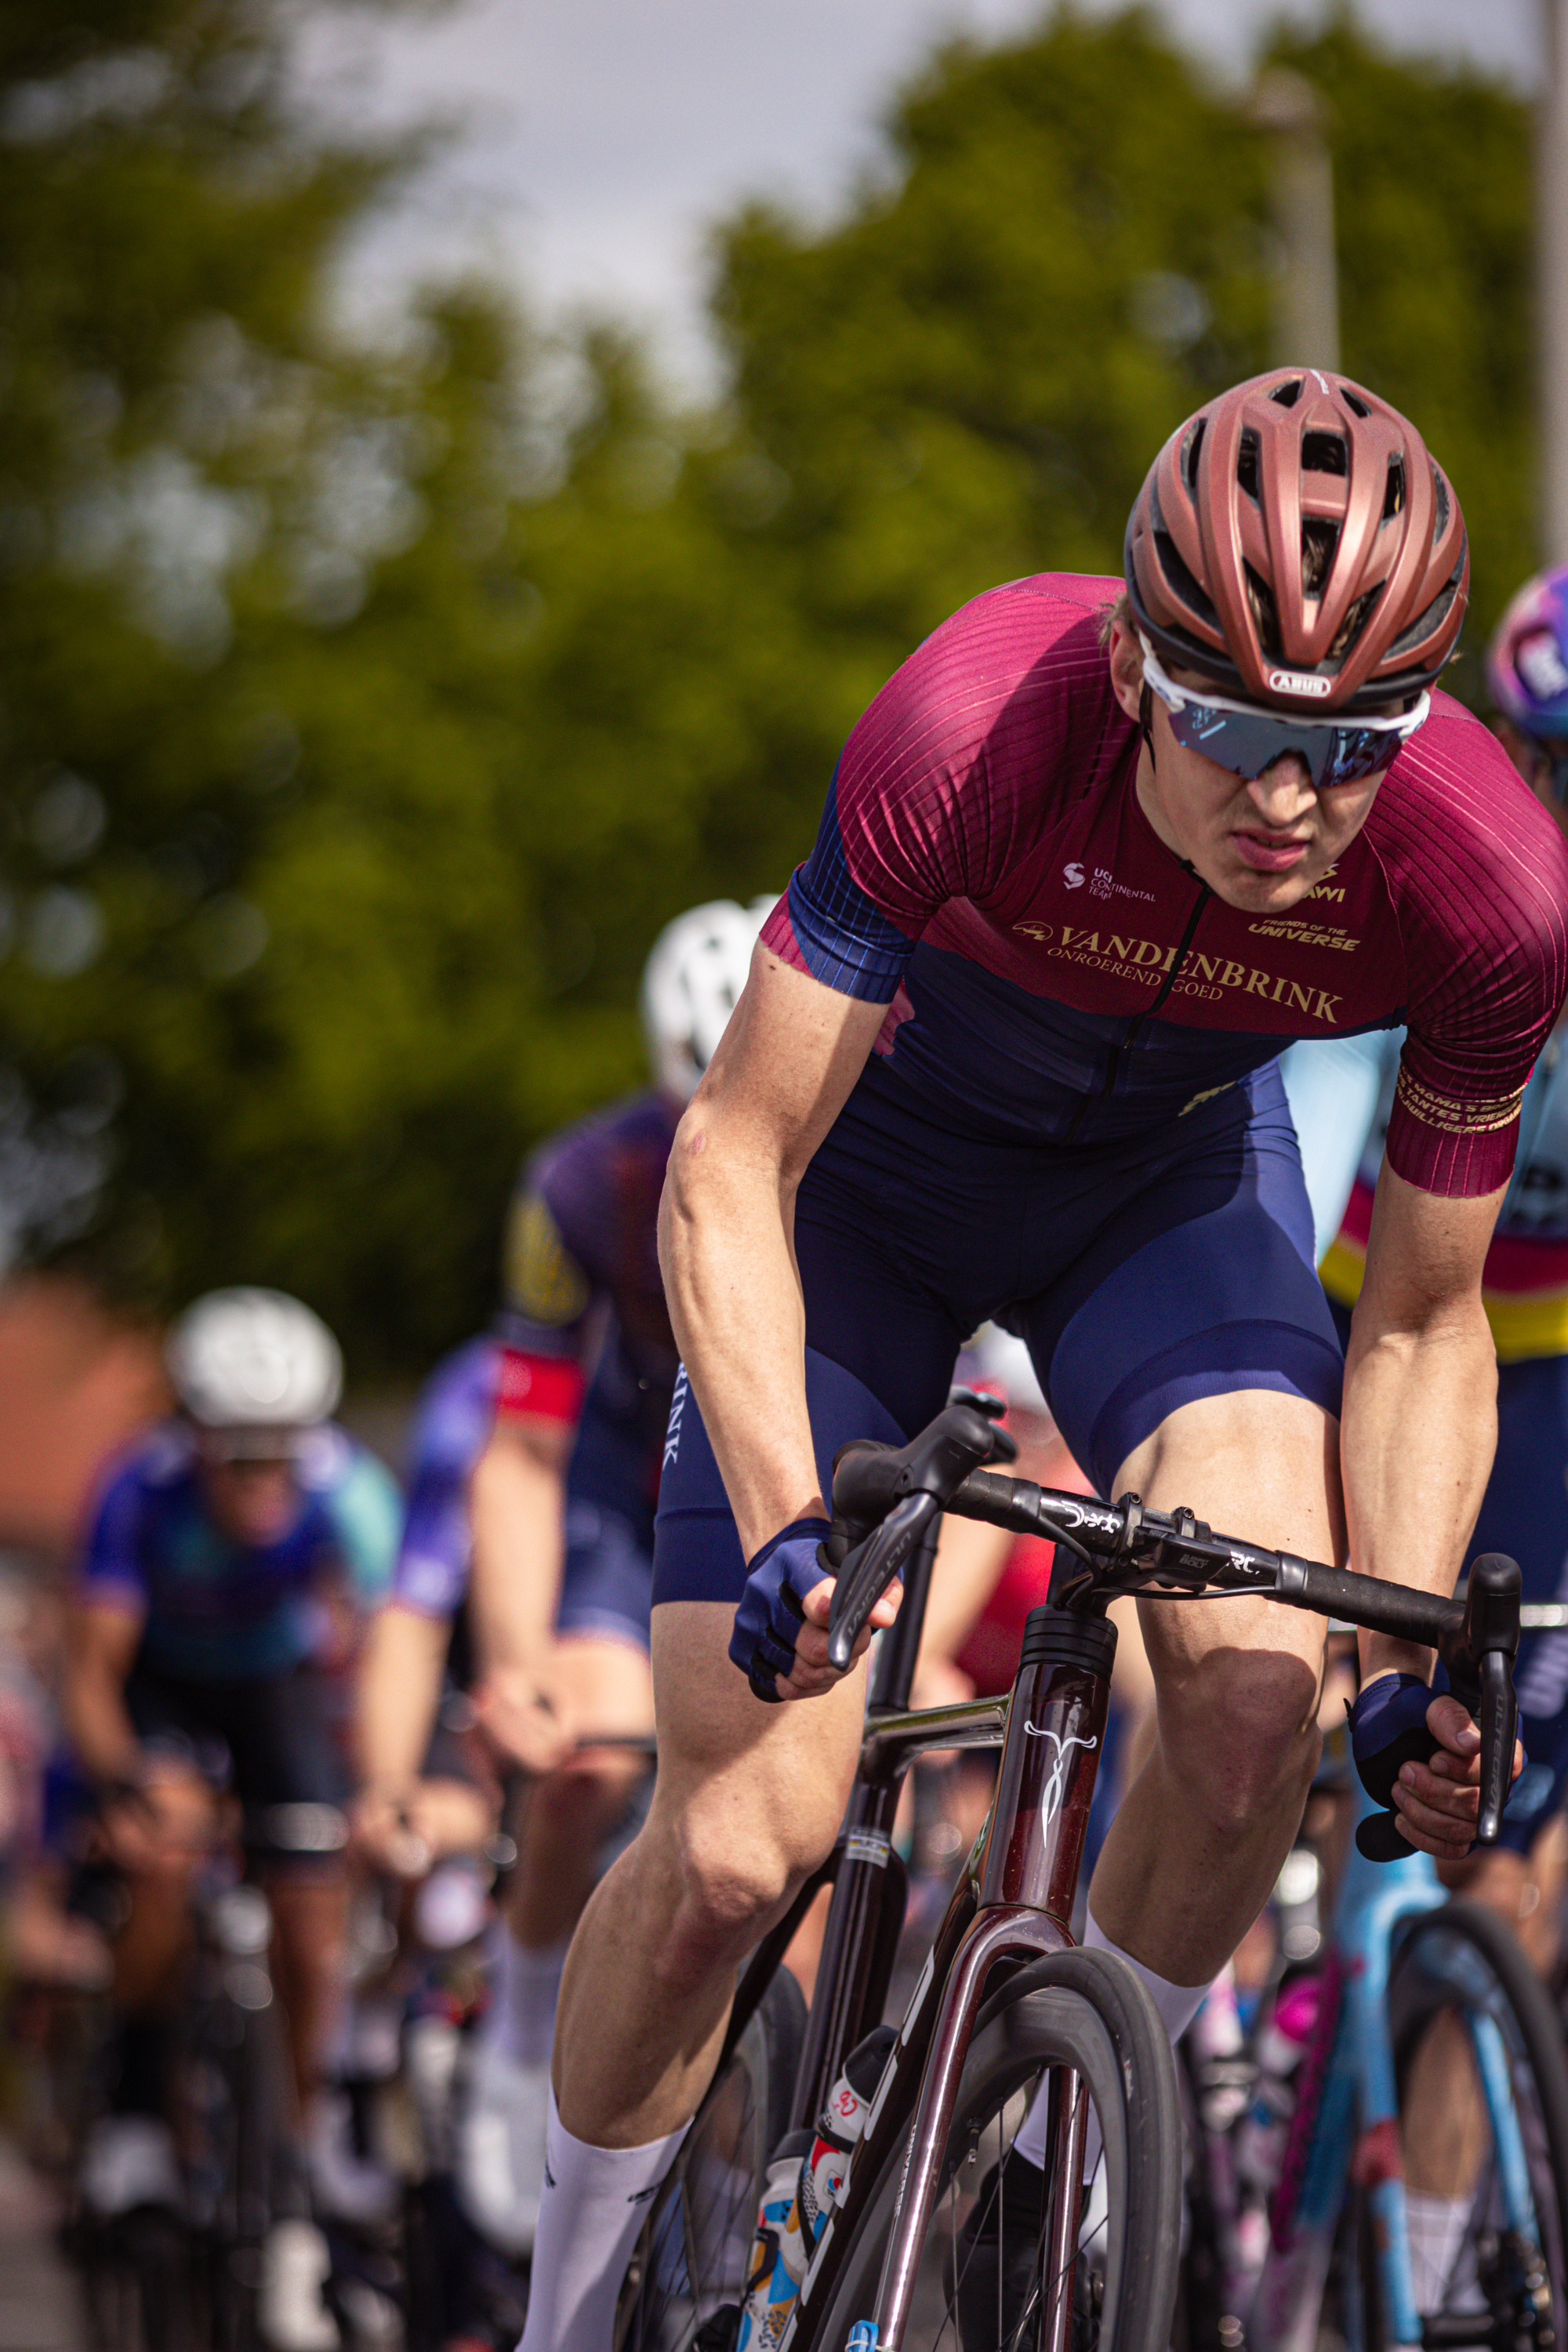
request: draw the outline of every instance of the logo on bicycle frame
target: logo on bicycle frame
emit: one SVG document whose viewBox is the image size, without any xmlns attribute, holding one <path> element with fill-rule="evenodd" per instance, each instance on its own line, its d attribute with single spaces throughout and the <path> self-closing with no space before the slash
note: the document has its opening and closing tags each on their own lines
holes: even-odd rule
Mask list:
<svg viewBox="0 0 1568 2352">
<path fill-rule="evenodd" d="M 1047 1832 L 1060 1808 L 1068 1751 L 1075 1748 L 1090 1750 L 1099 1746 L 1098 1737 L 1061 1736 L 1047 1728 L 1037 1727 L 1026 1717 L 1025 1727 L 1026 1734 L 1048 1739 L 1056 1751 L 1051 1771 L 1041 1793 L 1041 1835 Z"/>
</svg>

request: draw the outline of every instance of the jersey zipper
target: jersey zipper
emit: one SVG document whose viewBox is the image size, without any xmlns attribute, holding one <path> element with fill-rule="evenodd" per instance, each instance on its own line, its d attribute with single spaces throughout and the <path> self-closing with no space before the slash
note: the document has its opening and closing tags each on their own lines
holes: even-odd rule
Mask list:
<svg viewBox="0 0 1568 2352">
<path fill-rule="evenodd" d="M 1209 887 L 1200 879 L 1197 898 L 1171 964 L 1154 1000 L 1144 1011 L 1132 1017 L 1123 1039 L 1111 1047 L 1104 1080 L 1098 1098 L 1102 1104 L 1113 1093 L 1123 1056 L 1131 1051 L 1145 1024 L 1156 1016 L 1179 978 L 1200 919 L 1210 894 Z M 1063 1139 L 1064 1145 L 1074 1141 L 1094 1097 L 1086 1094 L 1080 1100 Z"/>
</svg>

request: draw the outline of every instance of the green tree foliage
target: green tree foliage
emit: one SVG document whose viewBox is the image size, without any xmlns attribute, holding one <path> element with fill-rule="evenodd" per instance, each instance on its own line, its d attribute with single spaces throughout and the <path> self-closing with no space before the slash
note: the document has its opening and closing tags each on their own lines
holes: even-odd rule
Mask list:
<svg viewBox="0 0 1568 2352">
<path fill-rule="evenodd" d="M 423 1362 L 486 1312 L 502 1193 L 522 1148 L 640 1075 L 635 983 L 658 925 L 696 898 L 775 887 L 810 844 L 836 751 L 861 706 L 922 634 L 983 586 L 1043 566 L 1116 570 L 1125 514 L 1152 450 L 1204 394 L 1264 363 L 1271 293 L 1266 146 L 1238 99 L 1212 86 L 1146 10 L 1093 21 L 1061 8 L 1021 43 L 942 50 L 889 113 L 886 167 L 824 228 L 751 206 L 716 234 L 714 310 L 732 361 L 732 392 L 715 417 L 677 415 L 613 327 L 552 342 L 489 290 L 433 290 L 395 341 L 355 347 L 324 316 L 321 292 L 346 236 L 420 160 L 417 146 L 327 145 L 290 96 L 285 0 L 71 0 L 64 14 L 0 1 L 0 1220 L 43 1247 L 74 1241 L 167 1304 L 213 1281 L 270 1280 L 306 1295 L 342 1328 L 355 1369 Z M 1471 524 L 1483 625 L 1529 565 L 1528 137 L 1521 101 L 1474 75 L 1384 58 L 1345 20 L 1272 48 L 1323 90 L 1336 159 L 1346 366 L 1411 409 L 1457 480 Z"/>
<path fill-rule="evenodd" d="M 946 612 L 987 583 L 1038 567 L 1119 571 L 1124 520 L 1148 462 L 1164 436 L 1207 393 L 1268 364 L 1272 276 L 1268 145 L 1240 97 L 1214 89 L 1146 9 L 1093 20 L 1061 7 L 1026 41 L 988 50 L 951 45 L 900 99 L 887 122 L 890 168 L 824 234 L 753 206 L 721 235 L 715 310 L 732 352 L 741 415 L 790 487 L 772 535 L 836 675 L 835 719 L 845 722 L 883 673 Z M 1344 12 L 1319 35 L 1277 34 L 1263 61 L 1291 65 L 1322 92 L 1334 164 L 1345 369 L 1408 410 L 1456 480 L 1472 532 L 1477 644 L 1531 564 L 1530 122 L 1519 95 L 1468 68 L 1383 53 Z M 1479 690 L 1473 666 L 1454 682 Z"/>
<path fill-rule="evenodd" d="M 220 1280 L 269 1279 L 303 1292 L 348 1332 L 361 1360 L 424 1358 L 485 1312 L 500 1204 L 521 1146 L 641 1073 L 633 1007 L 639 961 L 662 919 L 719 887 L 762 887 L 773 843 L 736 799 L 763 735 L 791 731 L 777 650 L 787 634 L 731 563 L 711 498 L 682 495 L 683 457 L 627 346 L 605 331 L 574 352 L 542 348 L 493 297 L 459 289 L 431 297 L 394 349 L 346 349 L 320 317 L 320 287 L 341 239 L 415 153 L 323 148 L 290 106 L 279 12 L 238 0 L 100 0 L 44 43 L 28 10 L 0 17 L 0 613 L 8 678 L 0 808 L 11 952 L 0 968 L 0 1180 L 10 1221 L 57 1244 L 90 1223 L 97 1258 L 168 1301 Z M 749 614 L 763 659 L 732 656 Z M 707 680 L 736 681 L 716 712 Z"/>
</svg>

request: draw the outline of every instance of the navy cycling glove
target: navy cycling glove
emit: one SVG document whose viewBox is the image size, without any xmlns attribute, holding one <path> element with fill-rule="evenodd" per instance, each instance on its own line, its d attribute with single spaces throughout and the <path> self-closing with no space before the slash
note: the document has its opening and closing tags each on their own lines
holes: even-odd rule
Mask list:
<svg viewBox="0 0 1568 2352">
<path fill-rule="evenodd" d="M 1402 1768 L 1407 1761 L 1428 1764 L 1440 1745 L 1427 1727 L 1426 1717 L 1434 1694 L 1425 1679 L 1406 1672 L 1382 1677 L 1361 1692 L 1349 1712 L 1353 1758 L 1364 1789 L 1384 1811 L 1362 1821 L 1355 1832 L 1358 1848 L 1368 1859 L 1379 1862 L 1404 1858 L 1415 1850 L 1393 1806 L 1393 1792 Z"/>
<path fill-rule="evenodd" d="M 747 1676 L 754 1695 L 768 1703 L 779 1703 L 774 1676 L 787 1676 L 795 1664 L 796 1633 L 804 1619 L 803 1598 L 834 1572 L 821 1549 L 832 1532 L 827 1519 L 811 1517 L 790 1524 L 767 1541 L 749 1562 L 747 1578 L 729 1646 L 729 1658 Z"/>
</svg>

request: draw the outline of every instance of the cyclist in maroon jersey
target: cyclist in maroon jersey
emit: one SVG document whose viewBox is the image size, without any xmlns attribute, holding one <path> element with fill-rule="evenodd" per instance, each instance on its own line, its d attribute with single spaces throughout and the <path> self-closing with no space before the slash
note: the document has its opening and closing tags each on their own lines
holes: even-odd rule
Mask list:
<svg viewBox="0 0 1568 2352">
<path fill-rule="evenodd" d="M 559 2015 L 549 2161 L 523 2352 L 601 2352 L 636 2222 L 710 2076 L 740 1958 L 832 1843 L 858 1748 L 864 1684 L 826 1666 L 829 1580 L 818 1560 L 833 1447 L 850 1435 L 901 1441 L 940 1407 L 959 1343 L 986 1316 L 1024 1335 L 1062 1435 L 1101 1492 L 1129 1489 L 1312 1558 L 1355 1557 L 1361 1570 L 1447 1591 L 1458 1569 L 1491 1458 L 1494 1374 L 1479 1271 L 1515 1147 L 1520 1094 L 1568 982 L 1568 847 L 1484 727 L 1431 689 L 1458 637 L 1468 583 L 1465 531 L 1453 492 L 1406 419 L 1340 376 L 1279 369 L 1210 401 L 1161 451 L 1130 518 L 1123 582 L 1044 574 L 984 594 L 934 632 L 869 706 L 841 757 L 815 850 L 764 930 L 738 1013 L 676 1136 L 661 1215 L 665 1286 L 683 1359 L 667 1440 L 656 1541 L 652 1641 L 661 1766 L 649 1822 L 589 1904 L 567 1965 Z M 1089 1940 L 1130 1957 L 1174 2035 L 1268 1895 L 1293 1832 L 1316 1757 L 1322 1624 L 1246 1599 L 1145 1617 L 1160 1700 L 1160 1742 L 1113 1825 L 1089 1893 Z M 1286 1041 L 1403 1022 L 1409 1031 L 1361 1302 L 1344 1360 L 1312 1265 L 1311 1221 L 1276 1059 Z M 1428 1697 L 1429 1655 L 1368 1636 L 1355 1742 L 1363 1778 L 1417 1846 L 1455 1854 L 1473 1834 L 1477 1736 L 1457 1700 Z"/>
</svg>

